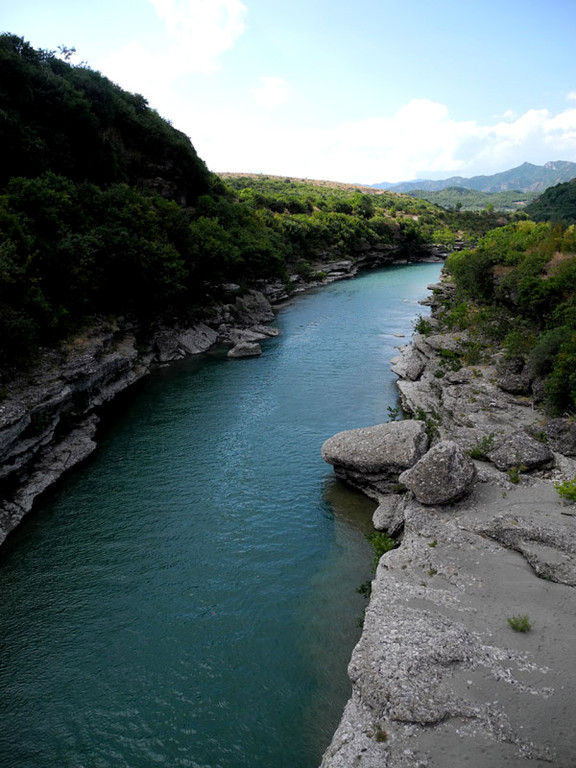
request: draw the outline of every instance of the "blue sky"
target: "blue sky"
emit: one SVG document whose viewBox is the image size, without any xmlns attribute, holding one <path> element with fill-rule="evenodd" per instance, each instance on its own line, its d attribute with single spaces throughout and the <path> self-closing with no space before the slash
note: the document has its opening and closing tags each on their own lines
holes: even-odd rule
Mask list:
<svg viewBox="0 0 576 768">
<path fill-rule="evenodd" d="M 347 0 L 49 0 L 0 0 L 1 29 L 22 36 L 37 48 L 76 47 L 75 63 L 84 62 L 128 90 L 142 93 L 159 113 L 188 135 L 211 170 L 264 173 L 365 183 L 496 173 L 528 161 L 539 165 L 551 160 L 576 160 L 576 2 L 572 0 L 460 0 Z"/>
</svg>

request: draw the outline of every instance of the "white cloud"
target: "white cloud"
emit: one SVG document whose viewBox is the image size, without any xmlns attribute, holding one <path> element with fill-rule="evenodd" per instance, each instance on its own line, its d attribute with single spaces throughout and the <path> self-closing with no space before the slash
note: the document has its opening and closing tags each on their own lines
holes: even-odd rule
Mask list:
<svg viewBox="0 0 576 768">
<path fill-rule="evenodd" d="M 430 176 L 436 178 L 453 175 L 468 176 L 495 173 L 528 161 L 538 164 L 551 160 L 564 159 L 576 161 L 576 107 L 553 116 L 548 110 L 530 110 L 514 119 L 508 118 L 488 125 L 452 119 L 446 106 L 425 99 L 411 101 L 390 117 L 376 117 L 347 123 L 321 130 L 309 130 L 302 123 L 294 125 L 270 119 L 263 121 L 248 113 L 225 119 L 221 116 L 197 116 L 192 139 L 199 153 L 214 171 L 247 171 L 344 181 L 370 183 L 405 180 Z"/>
<path fill-rule="evenodd" d="M 177 78 L 191 72 L 210 73 L 220 69 L 220 56 L 231 48 L 245 28 L 246 6 L 239 0 L 150 0 L 164 28 L 164 36 L 159 38 L 155 50 L 149 50 L 136 41 L 128 42 L 123 48 L 113 52 L 98 63 L 99 69 L 128 90 L 141 92 L 153 101 L 156 93 L 160 94 Z"/>
<path fill-rule="evenodd" d="M 149 0 L 155 9 L 157 14 L 164 24 L 168 35 L 172 40 L 180 58 L 187 62 L 187 71 L 210 71 L 219 67 L 217 58 L 227 50 L 231 48 L 235 41 L 244 31 L 247 9 L 240 0 Z"/>
<path fill-rule="evenodd" d="M 257 88 L 252 89 L 252 93 L 257 103 L 261 106 L 269 108 L 279 106 L 287 101 L 289 88 L 288 84 L 285 80 L 275 77 L 261 77 L 260 84 Z"/>
<path fill-rule="evenodd" d="M 566 99 L 569 100 L 576 100 L 576 90 L 573 90 L 566 95 Z"/>
</svg>

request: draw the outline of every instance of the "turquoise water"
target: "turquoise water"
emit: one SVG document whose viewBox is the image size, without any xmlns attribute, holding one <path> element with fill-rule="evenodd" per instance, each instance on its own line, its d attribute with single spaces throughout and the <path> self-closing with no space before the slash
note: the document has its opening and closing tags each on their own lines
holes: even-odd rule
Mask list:
<svg viewBox="0 0 576 768">
<path fill-rule="evenodd" d="M 388 363 L 401 334 L 409 335 L 427 284 L 438 279 L 439 265 L 397 266 L 335 284 L 296 299 L 276 317 L 283 335 L 264 343 L 263 357 L 229 362 L 220 351 L 176 364 L 147 378 L 124 403 L 112 426 L 105 428 L 98 453 L 59 486 L 9 540 L 0 554 L 0 691 L 0 767 L 104 768 L 161 766 L 199 768 L 316 768 L 337 724 L 349 692 L 346 670 L 365 602 L 355 589 L 371 575 L 372 551 L 365 538 L 374 504 L 340 485 L 320 456 L 321 443 L 337 431 L 384 421 L 397 396 Z"/>
</svg>

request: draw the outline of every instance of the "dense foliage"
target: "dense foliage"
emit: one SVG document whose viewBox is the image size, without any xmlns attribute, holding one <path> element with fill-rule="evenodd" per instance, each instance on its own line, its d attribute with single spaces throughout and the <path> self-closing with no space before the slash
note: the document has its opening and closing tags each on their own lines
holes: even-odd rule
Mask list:
<svg viewBox="0 0 576 768">
<path fill-rule="evenodd" d="M 545 398 L 550 410 L 556 413 L 576 411 L 576 227 L 559 224 L 522 221 L 490 232 L 481 239 L 476 250 L 451 254 L 445 266 L 457 285 L 457 300 L 444 320 L 448 326 L 467 329 L 478 338 L 503 345 L 509 356 L 524 356 L 536 374 L 545 380 Z"/>
<path fill-rule="evenodd" d="M 198 195 L 209 190 L 209 173 L 185 135 L 177 131 L 148 106 L 143 96 L 126 92 L 98 73 L 82 66 L 74 67 L 47 51 L 35 50 L 29 43 L 14 35 L 0 35 L 0 128 L 2 139 L 2 163 L 0 167 L 0 187 L 13 176 L 33 177 L 50 170 L 78 182 L 87 180 L 100 185 L 121 182 L 163 192 L 185 204 L 192 204 Z"/>
<path fill-rule="evenodd" d="M 530 205 L 526 209 L 526 211 L 534 221 L 563 221 L 568 224 L 576 224 L 576 179 L 569 182 L 557 185 L 548 189 Z"/>
<path fill-rule="evenodd" d="M 364 225 L 352 238 L 358 241 L 363 238 L 370 243 L 406 241 L 410 247 L 435 243 L 453 245 L 456 240 L 473 241 L 493 227 L 507 223 L 508 219 L 492 210 L 479 212 L 444 210 L 438 206 L 410 196 L 368 188 L 335 183 L 256 175 L 225 174 L 225 181 L 238 192 L 240 198 L 261 209 L 267 209 L 278 214 L 303 214 L 308 216 L 308 227 L 325 229 L 324 223 L 333 219 L 333 214 L 340 214 L 340 229 L 346 231 L 348 224 L 352 230 Z"/>
</svg>

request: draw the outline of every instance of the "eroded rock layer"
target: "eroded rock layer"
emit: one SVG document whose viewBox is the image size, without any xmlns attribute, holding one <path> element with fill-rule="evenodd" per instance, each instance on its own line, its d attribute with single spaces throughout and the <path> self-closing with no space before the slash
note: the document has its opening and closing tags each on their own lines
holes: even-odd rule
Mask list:
<svg viewBox="0 0 576 768">
<path fill-rule="evenodd" d="M 205 352 L 217 343 L 230 345 L 236 352 L 233 357 L 262 352 L 256 341 L 276 335 L 278 330 L 264 325 L 275 317 L 272 305 L 262 293 L 250 291 L 217 308 L 204 321 L 189 327 L 159 329 L 151 338 L 137 340 L 134 330 L 115 324 L 96 326 L 60 350 L 45 351 L 36 368 L 13 383 L 8 394 L 0 404 L 0 543 L 31 509 L 36 498 L 67 471 L 88 457 L 96 447 L 96 432 L 101 408 L 148 373 L 153 366 L 163 365 L 186 356 Z"/>
</svg>

